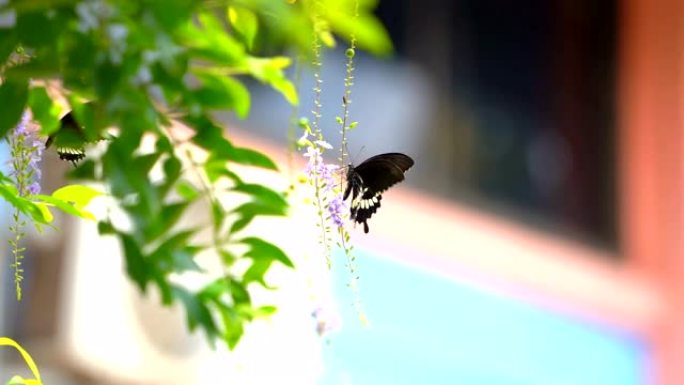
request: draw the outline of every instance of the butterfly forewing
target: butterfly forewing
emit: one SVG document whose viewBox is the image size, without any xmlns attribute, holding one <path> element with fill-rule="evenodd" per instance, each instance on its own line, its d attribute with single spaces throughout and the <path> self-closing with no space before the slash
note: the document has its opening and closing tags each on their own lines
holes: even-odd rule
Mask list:
<svg viewBox="0 0 684 385">
<path fill-rule="evenodd" d="M 363 223 L 365 232 L 369 232 L 367 221 L 379 208 L 383 192 L 395 184 L 404 180 L 404 173 L 415 163 L 409 156 L 399 153 L 387 153 L 374 156 L 366 160 L 356 167 L 351 166 L 347 174 L 347 184 L 344 195 L 345 200 L 350 194 L 352 198 L 350 211 L 352 219 L 359 223 Z"/>
<path fill-rule="evenodd" d="M 386 190 L 393 185 L 404 180 L 404 172 L 408 170 L 414 163 L 410 157 L 400 153 L 390 153 L 377 155 L 366 160 L 353 169 L 359 174 L 365 188 L 374 193 L 380 193 Z"/>
</svg>

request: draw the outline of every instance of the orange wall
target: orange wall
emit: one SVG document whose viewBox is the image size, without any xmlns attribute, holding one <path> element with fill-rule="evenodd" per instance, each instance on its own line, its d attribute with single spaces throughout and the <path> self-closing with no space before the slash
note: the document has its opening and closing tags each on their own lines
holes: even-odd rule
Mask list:
<svg viewBox="0 0 684 385">
<path fill-rule="evenodd" d="M 666 305 L 665 312 L 652 330 L 655 349 L 656 377 L 658 385 L 684 385 L 684 227 L 684 163 L 682 157 L 684 138 L 683 102 L 684 98 L 684 3 L 680 0 L 625 0 L 622 5 L 621 53 L 619 131 L 620 149 L 619 164 L 621 183 L 622 245 L 630 264 L 645 272 L 660 284 Z"/>
</svg>

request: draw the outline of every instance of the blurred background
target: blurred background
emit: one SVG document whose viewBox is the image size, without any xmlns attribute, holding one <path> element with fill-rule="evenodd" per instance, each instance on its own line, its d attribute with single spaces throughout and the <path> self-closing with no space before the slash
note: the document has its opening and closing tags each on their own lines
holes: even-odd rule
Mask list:
<svg viewBox="0 0 684 385">
<path fill-rule="evenodd" d="M 36 356 L 48 384 L 197 384 L 211 382 L 241 384 L 343 384 L 596 385 L 684 384 L 684 337 L 684 167 L 684 4 L 677 0 L 532 0 L 520 3 L 501 0 L 381 1 L 377 10 L 395 42 L 396 55 L 385 60 L 357 54 L 351 113 L 360 126 L 350 136 L 350 153 L 356 164 L 379 152 L 402 151 L 416 160 L 404 184 L 386 193 L 382 209 L 370 222 L 371 234 L 354 234 L 360 283 L 359 297 L 371 325 L 360 322 L 343 255 L 336 255 L 333 270 L 326 271 L 315 240 L 310 208 L 296 195 L 291 219 L 259 222 L 258 231 L 272 237 L 296 260 L 297 272 L 275 271 L 271 277 L 281 290 L 262 295 L 280 306 L 274 319 L 254 323 L 235 352 L 208 349 L 202 335 L 189 336 L 179 309 L 160 309 L 154 296 L 145 299 L 124 278 L 116 241 L 97 237 L 94 225 L 68 221 L 34 239 L 28 250 L 25 300 L 15 303 L 8 263 L 3 263 L 1 334 L 15 336 Z M 288 106 L 276 92 L 254 84 L 250 118 L 223 117 L 236 142 L 257 146 L 286 165 Z M 326 137 L 336 148 L 340 137 L 333 117 L 342 113 L 344 46 L 324 56 L 323 120 Z M 66 166 L 49 158 L 44 161 L 44 190 L 57 187 Z M 314 85 L 310 73 L 303 68 L 301 116 L 311 109 L 307 91 Z M 0 373 L 22 370 L 15 353 L 3 352 Z M 271 181 L 284 190 L 289 179 L 284 175 Z M 265 178 L 255 170 L 244 170 L 248 178 Z"/>
</svg>

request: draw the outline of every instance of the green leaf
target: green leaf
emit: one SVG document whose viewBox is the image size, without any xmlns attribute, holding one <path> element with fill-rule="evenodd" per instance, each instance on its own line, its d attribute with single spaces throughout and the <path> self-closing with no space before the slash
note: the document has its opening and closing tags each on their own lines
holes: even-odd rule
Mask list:
<svg viewBox="0 0 684 385">
<path fill-rule="evenodd" d="M 230 349 L 234 349 L 244 333 L 244 319 L 233 309 L 229 307 L 219 307 L 224 330 L 223 333 L 223 339 L 228 345 Z"/>
<path fill-rule="evenodd" d="M 250 195 L 256 202 L 273 208 L 277 210 L 282 210 L 284 211 L 288 204 L 283 195 L 263 185 L 242 183 L 232 188 L 233 191 L 244 193 Z"/>
<path fill-rule="evenodd" d="M 293 268 L 294 266 L 290 259 L 287 256 L 280 248 L 260 238 L 252 237 L 241 239 L 239 242 L 249 246 L 249 251 L 243 255 L 249 258 L 264 258 L 276 260 L 289 267 Z"/>
<path fill-rule="evenodd" d="M 229 278 L 220 277 L 208 284 L 198 293 L 198 297 L 205 299 L 209 299 L 216 300 L 220 299 L 222 295 L 230 292 Z"/>
<path fill-rule="evenodd" d="M 235 306 L 237 310 L 242 316 L 251 321 L 257 318 L 266 318 L 272 316 L 278 309 L 274 306 L 268 306 L 254 307 L 250 305 L 240 304 Z"/>
<path fill-rule="evenodd" d="M 92 181 L 97 180 L 96 169 L 95 162 L 91 159 L 87 159 L 84 161 L 79 163 L 78 167 L 72 169 L 67 173 L 67 177 L 71 179 L 88 180 Z"/>
<path fill-rule="evenodd" d="M 232 253 L 224 249 L 219 249 L 218 252 L 221 258 L 221 260 L 225 266 L 230 266 L 239 258 Z"/>
<path fill-rule="evenodd" d="M 172 155 L 165 160 L 163 164 L 163 168 L 165 177 L 164 181 L 159 188 L 159 195 L 165 198 L 172 187 L 181 176 L 181 172 L 182 164 L 180 160 Z"/>
<path fill-rule="evenodd" d="M 10 78 L 6 78 L 4 82 L 0 86 L 0 106 L 2 106 L 2 113 L 0 113 L 0 138 L 4 138 L 8 131 L 16 126 L 19 122 L 27 102 L 28 98 L 28 80 L 17 80 Z"/>
<path fill-rule="evenodd" d="M 126 265 L 126 271 L 129 277 L 136 283 L 137 283 L 141 291 L 145 292 L 147 284 L 149 280 L 150 274 L 149 270 L 140 246 L 137 242 L 131 235 L 123 233 L 118 233 L 123 246 Z"/>
<path fill-rule="evenodd" d="M 386 30 L 379 19 L 370 12 L 366 11 L 361 12 L 357 17 L 352 17 L 353 14 L 352 3 L 343 4 L 351 7 L 345 9 L 332 5 L 327 7 L 327 20 L 329 21 L 331 29 L 338 35 L 348 39 L 352 34 L 356 39 L 357 46 L 376 55 L 387 55 L 391 53 L 393 49 L 391 40 Z"/>
<path fill-rule="evenodd" d="M 177 30 L 176 34 L 181 44 L 189 48 L 191 55 L 198 59 L 202 58 L 219 64 L 231 66 L 236 66 L 245 61 L 245 52 L 244 47 L 240 43 L 227 33 L 221 22 L 216 16 L 209 12 L 200 12 L 197 22 L 190 20 Z"/>
<path fill-rule="evenodd" d="M 0 173 L 0 183 L 4 184 L 11 183 L 9 184 L 13 183 L 12 179 L 9 178 L 1 172 Z"/>
<path fill-rule="evenodd" d="M 48 218 L 45 217 L 42 209 L 32 201 L 18 195 L 17 189 L 13 185 L 5 184 L 0 184 L 0 197 L 2 198 L 22 213 L 30 217 L 35 222 L 43 224 L 49 224 Z"/>
<path fill-rule="evenodd" d="M 168 181 L 176 181 L 180 177 L 181 173 L 182 164 L 180 160 L 174 156 L 171 156 L 165 160 L 163 167 L 164 173 Z"/>
<path fill-rule="evenodd" d="M 238 281 L 234 279 L 230 279 L 229 283 L 230 285 L 230 293 L 232 300 L 234 304 L 251 304 L 251 297 L 244 283 Z"/>
<path fill-rule="evenodd" d="M 115 228 L 113 226 L 111 222 L 107 221 L 101 221 L 99 222 L 98 223 L 98 233 L 101 235 L 109 235 L 116 234 L 117 232 Z"/>
<path fill-rule="evenodd" d="M 254 149 L 233 147 L 229 150 L 228 159 L 236 163 L 264 168 L 277 171 L 278 169 L 274 162 L 267 156 L 255 150 Z"/>
<path fill-rule="evenodd" d="M 202 81 L 202 86 L 193 92 L 194 97 L 198 101 L 207 109 L 227 109 L 234 110 L 236 114 L 239 118 L 246 118 L 249 112 L 250 106 L 250 95 L 248 90 L 241 82 L 231 77 L 224 75 L 219 75 L 205 71 L 195 71 L 196 76 Z"/>
<path fill-rule="evenodd" d="M 222 227 L 224 220 L 226 216 L 222 204 L 216 200 L 212 200 L 211 202 L 212 218 L 213 228 L 212 228 L 214 236 L 218 235 Z"/>
<path fill-rule="evenodd" d="M 177 194 L 187 201 L 193 201 L 201 194 L 194 185 L 187 181 L 180 181 L 176 186 L 176 190 Z"/>
<path fill-rule="evenodd" d="M 194 331 L 198 326 L 202 326 L 211 342 L 219 334 L 216 325 L 209 309 L 205 303 L 201 299 L 201 297 L 195 295 L 184 288 L 173 284 L 172 289 L 175 297 L 180 299 L 185 306 L 187 315 L 187 320 L 190 330 Z"/>
<path fill-rule="evenodd" d="M 335 48 L 336 44 L 336 41 L 332 33 L 328 30 L 323 30 L 319 32 L 319 37 L 321 41 L 326 47 L 331 48 Z"/>
<path fill-rule="evenodd" d="M 31 356 L 19 343 L 8 337 L 0 337 L 0 346 L 4 347 L 9 346 L 15 348 L 20 353 L 21 357 L 35 379 L 24 379 L 23 377 L 16 375 L 11 378 L 8 384 L 40 385 L 42 385 L 42 379 L 38 368 L 34 360 Z"/>
<path fill-rule="evenodd" d="M 158 270 L 154 270 L 152 274 L 152 280 L 157 286 L 160 292 L 163 306 L 168 306 L 172 305 L 174 300 L 172 287 L 169 279 L 167 279 L 167 274 Z"/>
<path fill-rule="evenodd" d="M 41 127 L 41 134 L 48 135 L 56 131 L 60 124 L 59 117 L 60 109 L 52 100 L 47 93 L 46 87 L 35 87 L 30 90 L 28 102 L 32 110 L 33 118 L 39 122 Z"/>
<path fill-rule="evenodd" d="M 285 207 L 276 207 L 258 202 L 248 202 L 239 206 L 231 211 L 231 212 L 240 216 L 256 216 L 260 215 L 269 216 L 281 216 L 286 215 Z"/>
<path fill-rule="evenodd" d="M 254 258 L 251 265 L 245 272 L 243 276 L 244 283 L 257 282 L 263 286 L 263 287 L 270 288 L 268 284 L 265 281 L 265 275 L 271 265 L 273 261 L 272 259 L 260 258 Z"/>
<path fill-rule="evenodd" d="M 137 173 L 141 175 L 148 175 L 151 170 L 160 158 L 161 153 L 156 152 L 148 154 L 138 156 L 133 159 L 133 166 Z"/>
<path fill-rule="evenodd" d="M 258 30 L 258 20 L 255 14 L 250 10 L 242 7 L 230 6 L 228 8 L 228 19 L 237 32 L 243 37 L 248 48 L 250 51 L 252 49 L 254 40 Z"/>
<path fill-rule="evenodd" d="M 145 239 L 149 242 L 168 232 L 179 220 L 188 206 L 190 202 L 186 201 L 175 203 L 162 205 L 159 215 L 150 222 L 150 226 L 145 228 Z"/>
<path fill-rule="evenodd" d="M 52 197 L 65 201 L 73 203 L 74 207 L 80 210 L 87 206 L 94 198 L 104 195 L 104 193 L 88 186 L 73 184 L 75 185 L 68 185 L 58 189 L 52 193 Z"/>
<path fill-rule="evenodd" d="M 15 49 L 18 43 L 16 35 L 16 31 L 13 29 L 0 29 L 0 63 L 5 63 L 8 59 L 10 55 Z"/>
<path fill-rule="evenodd" d="M 271 306 L 267 305 L 266 306 L 262 306 L 257 308 L 252 308 L 254 309 L 253 316 L 255 318 L 269 317 L 276 313 L 277 309 L 275 306 Z"/>
<path fill-rule="evenodd" d="M 32 196 L 32 198 L 37 199 L 47 204 L 55 207 L 59 209 L 68 214 L 78 217 L 86 219 L 95 221 L 96 219 L 94 215 L 88 211 L 82 209 L 77 207 L 71 203 L 55 197 L 40 194 Z"/>
<path fill-rule="evenodd" d="M 56 17 L 48 17 L 48 14 L 43 8 L 33 12 L 20 12 L 17 16 L 16 27 L 18 35 L 24 44 L 33 47 L 39 47 L 54 44 L 56 39 L 60 36 L 60 30 L 53 21 Z"/>
<path fill-rule="evenodd" d="M 195 256 L 202 248 L 188 245 L 189 240 L 195 235 L 196 231 L 195 229 L 179 231 L 164 241 L 150 254 L 149 259 L 155 263 L 161 271 L 168 272 L 202 271 L 200 267 L 194 260 Z"/>
<path fill-rule="evenodd" d="M 52 214 L 49 209 L 47 204 L 40 202 L 34 202 L 41 212 L 43 217 L 45 218 L 47 222 L 52 222 L 54 218 Z"/>
<path fill-rule="evenodd" d="M 233 222 L 229 230 L 229 234 L 233 234 L 241 230 L 251 223 L 251 222 L 255 217 L 255 215 L 243 214 L 238 218 L 238 219 Z"/>
<path fill-rule="evenodd" d="M 297 106 L 299 102 L 296 88 L 292 82 L 286 77 L 283 69 L 290 65 L 291 61 L 288 57 L 261 58 L 253 57 L 249 57 L 246 62 L 246 70 L 256 78 L 264 83 L 268 84 L 283 95 L 290 104 Z"/>
<path fill-rule="evenodd" d="M 232 183 L 238 184 L 242 183 L 241 178 L 236 174 L 228 169 L 227 163 L 225 159 L 211 159 L 204 164 L 204 169 L 209 179 L 214 184 L 220 177 L 224 176 L 228 178 L 234 182 Z"/>
</svg>

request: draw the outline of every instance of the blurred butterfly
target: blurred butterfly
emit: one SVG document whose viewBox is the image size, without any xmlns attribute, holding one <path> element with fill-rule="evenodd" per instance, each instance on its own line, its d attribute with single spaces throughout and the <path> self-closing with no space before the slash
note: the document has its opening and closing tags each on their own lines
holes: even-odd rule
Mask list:
<svg viewBox="0 0 684 385">
<path fill-rule="evenodd" d="M 106 139 L 102 137 L 96 140 L 89 140 L 86 135 L 84 130 L 84 126 L 78 123 L 75 118 L 72 110 L 60 119 L 60 128 L 55 132 L 49 136 L 45 144 L 46 149 L 54 144 L 60 159 L 70 162 L 76 167 L 78 161 L 82 160 L 86 156 L 85 147 L 86 144 L 95 142 Z"/>
<path fill-rule="evenodd" d="M 351 195 L 352 200 L 350 209 L 351 219 L 359 223 L 363 223 L 365 233 L 369 232 L 367 221 L 379 208 L 383 192 L 395 184 L 404 180 L 404 173 L 415 163 L 410 157 L 401 153 L 386 153 L 371 157 L 355 167 L 350 165 L 347 172 L 347 183 L 343 197 L 344 201 Z"/>
</svg>

